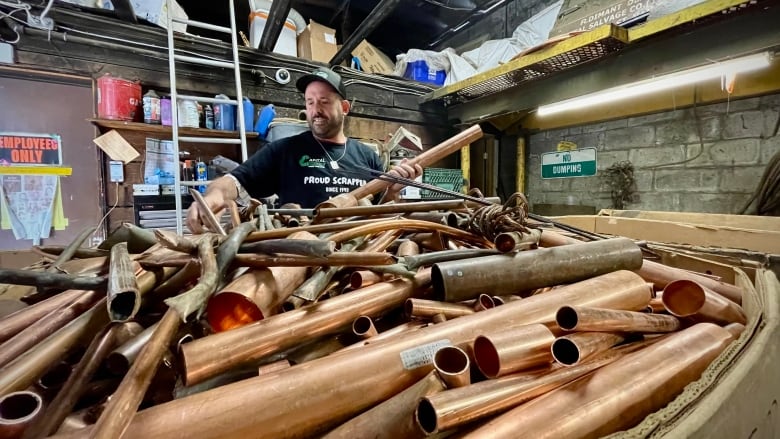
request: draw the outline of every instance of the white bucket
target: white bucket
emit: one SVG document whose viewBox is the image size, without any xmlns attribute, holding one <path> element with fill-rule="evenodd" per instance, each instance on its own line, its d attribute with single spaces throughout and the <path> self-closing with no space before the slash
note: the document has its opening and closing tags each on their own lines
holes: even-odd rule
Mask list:
<svg viewBox="0 0 780 439">
<path fill-rule="evenodd" d="M 274 48 L 273 52 L 297 57 L 297 39 L 296 24 L 292 19 L 288 18 L 282 28 L 280 35 Z M 263 9 L 259 9 L 249 14 L 250 24 L 250 43 L 253 48 L 258 48 L 265 25 L 268 19 L 268 10 Z"/>
</svg>

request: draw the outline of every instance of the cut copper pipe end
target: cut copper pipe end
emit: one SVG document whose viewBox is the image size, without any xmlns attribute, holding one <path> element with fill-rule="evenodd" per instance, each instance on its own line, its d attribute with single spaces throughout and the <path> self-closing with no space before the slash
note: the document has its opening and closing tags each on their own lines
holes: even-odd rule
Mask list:
<svg viewBox="0 0 780 439">
<path fill-rule="evenodd" d="M 598 353 L 603 352 L 625 340 L 625 335 L 602 332 L 581 332 L 559 337 L 553 342 L 551 348 L 552 355 L 557 362 L 565 366 L 573 366 Z"/>
<path fill-rule="evenodd" d="M 362 338 L 369 338 L 377 335 L 378 332 L 375 326 L 371 317 L 367 316 L 360 316 L 353 321 L 352 327 L 353 333 L 358 336 Z"/>
<path fill-rule="evenodd" d="M 350 286 L 354 289 L 360 288 L 380 282 L 383 280 L 383 276 L 374 272 L 367 270 L 359 270 L 353 272 L 350 276 Z"/>
<path fill-rule="evenodd" d="M 740 306 L 697 282 L 689 280 L 676 280 L 668 284 L 664 289 L 662 296 L 662 301 L 666 309 L 672 314 L 679 317 L 692 317 L 696 322 L 706 321 L 724 325 L 730 323 L 739 323 L 743 324 L 747 322 L 745 313 Z"/>
<path fill-rule="evenodd" d="M 36 393 L 28 391 L 18 391 L 6 395 L 0 398 L 0 438 L 17 438 L 21 437 L 24 431 L 42 412 L 43 401 L 40 395 Z"/>
<path fill-rule="evenodd" d="M 60 362 L 42 375 L 38 381 L 38 386 L 45 391 L 55 391 L 61 388 L 68 379 L 74 367 L 64 362 Z"/>
<path fill-rule="evenodd" d="M 215 295 L 209 300 L 208 305 L 207 319 L 211 327 L 217 332 L 221 332 L 236 328 L 254 322 L 262 320 L 264 316 L 262 312 L 256 304 L 247 297 L 239 293 L 224 291 Z"/>
<path fill-rule="evenodd" d="M 440 314 L 448 318 L 454 318 L 466 315 L 473 314 L 475 311 L 473 307 L 463 305 L 444 302 L 434 301 L 423 299 L 412 298 L 406 300 L 404 304 L 404 308 L 407 315 L 411 317 L 430 318 Z"/>
<path fill-rule="evenodd" d="M 444 346 L 436 351 L 433 358 L 433 363 L 434 367 L 448 388 L 462 387 L 470 384 L 470 361 L 468 355 L 461 348 L 454 346 Z"/>
<path fill-rule="evenodd" d="M 542 324 L 526 325 L 488 335 L 480 335 L 475 339 L 473 347 L 475 361 L 480 371 L 488 378 L 496 378 L 513 372 L 551 363 L 552 358 L 550 349 L 555 337 L 548 327 Z"/>
<path fill-rule="evenodd" d="M 639 312 L 588 307 L 563 306 L 556 313 L 556 323 L 562 329 L 568 331 L 624 332 L 659 333 L 672 332 L 680 329 L 681 323 L 677 318 L 669 315 L 656 315 Z"/>
<path fill-rule="evenodd" d="M 474 307 L 475 311 L 481 311 L 489 309 L 494 308 L 496 305 L 492 297 L 486 294 L 481 294 L 476 301 Z"/>
<path fill-rule="evenodd" d="M 496 306 L 500 306 L 505 304 L 506 302 L 506 300 L 501 296 L 492 296 L 493 301 L 495 305 Z"/>
<path fill-rule="evenodd" d="M 139 293 L 135 290 L 130 291 L 123 291 L 115 295 L 108 305 L 110 314 L 113 316 L 116 321 L 125 321 L 131 318 L 140 306 L 139 298 L 140 299 Z"/>
</svg>

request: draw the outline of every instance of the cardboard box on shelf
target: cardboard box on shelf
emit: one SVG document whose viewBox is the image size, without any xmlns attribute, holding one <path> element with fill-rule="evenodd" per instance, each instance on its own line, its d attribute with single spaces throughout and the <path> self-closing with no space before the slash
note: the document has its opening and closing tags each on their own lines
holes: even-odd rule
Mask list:
<svg viewBox="0 0 780 439">
<path fill-rule="evenodd" d="M 363 39 L 352 52 L 352 55 L 360 60 L 360 64 L 363 71 L 370 73 L 391 74 L 394 72 L 395 65 L 389 57 L 367 41 Z"/>
<path fill-rule="evenodd" d="M 338 49 L 335 30 L 311 20 L 308 25 L 298 37 L 297 43 L 298 57 L 326 63 L 330 61 L 337 52 Z"/>
</svg>

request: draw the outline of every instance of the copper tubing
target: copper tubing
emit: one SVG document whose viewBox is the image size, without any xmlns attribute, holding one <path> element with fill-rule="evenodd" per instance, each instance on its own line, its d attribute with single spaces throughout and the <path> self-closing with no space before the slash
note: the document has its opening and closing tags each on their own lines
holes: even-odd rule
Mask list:
<svg viewBox="0 0 780 439">
<path fill-rule="evenodd" d="M 104 288 L 107 282 L 106 277 L 98 277 L 82 275 L 75 275 L 56 273 L 28 270 L 0 268 L 0 283 L 5 283 L 19 285 L 25 285 L 41 287 L 50 287 L 68 289 L 80 289 L 89 290 L 93 289 Z"/>
<path fill-rule="evenodd" d="M 381 252 L 365 253 L 367 252 L 336 252 L 324 258 L 316 258 L 304 256 L 292 255 L 271 256 L 252 254 L 236 254 L 234 261 L 237 265 L 255 268 L 276 267 L 302 267 L 325 266 L 356 266 L 361 267 L 379 265 L 390 265 L 396 262 L 395 258 L 391 255 Z"/>
<path fill-rule="evenodd" d="M 417 287 L 427 285 L 430 274 L 426 271 L 419 274 L 415 281 L 403 279 L 380 283 L 340 296 L 299 309 L 271 317 L 233 330 L 215 334 L 196 340 L 183 346 L 182 351 L 186 385 L 192 385 L 215 375 L 298 345 L 308 340 L 335 333 L 351 324 L 360 315 L 376 316 L 400 305 L 413 294 Z"/>
<path fill-rule="evenodd" d="M 419 245 L 416 242 L 409 240 L 402 242 L 399 246 L 396 252 L 396 257 L 403 257 L 416 255 L 420 253 Z"/>
<path fill-rule="evenodd" d="M 476 311 L 473 308 L 463 305 L 423 299 L 412 298 L 405 301 L 404 307 L 406 314 L 411 317 L 430 318 L 436 315 L 441 314 L 448 318 L 454 318 L 472 314 Z"/>
<path fill-rule="evenodd" d="M 655 297 L 650 300 L 649 307 L 653 313 L 665 313 L 666 309 L 663 303 L 662 298 L 663 297 Z"/>
<path fill-rule="evenodd" d="M 496 304 L 491 296 L 483 293 L 479 295 L 474 305 L 474 311 L 482 311 L 493 308 L 497 305 Z"/>
<path fill-rule="evenodd" d="M 496 249 L 504 253 L 516 251 L 532 249 L 537 247 L 541 237 L 542 231 L 538 229 L 530 229 L 529 233 L 515 232 L 507 232 L 501 233 L 494 238 L 494 242 Z"/>
<path fill-rule="evenodd" d="M 565 366 L 571 366 L 579 364 L 583 361 L 595 355 L 606 351 L 612 347 L 622 342 L 626 339 L 625 335 L 619 333 L 597 332 L 578 332 L 556 338 L 551 346 L 552 355 L 557 362 Z"/>
<path fill-rule="evenodd" d="M 384 439 L 422 439 L 427 436 L 414 420 L 414 415 L 419 399 L 436 394 L 444 390 L 445 386 L 435 372 L 431 372 L 419 381 L 403 391 L 373 408 L 350 420 L 325 435 L 320 439 L 346 439 L 361 438 Z"/>
<path fill-rule="evenodd" d="M 442 262 L 465 259 L 498 254 L 497 250 L 493 249 L 467 249 L 465 250 L 446 250 L 438 252 L 426 253 L 414 256 L 408 256 L 403 259 L 403 263 L 411 270 L 424 266 Z"/>
<path fill-rule="evenodd" d="M 456 302 L 476 297 L 482 291 L 490 291 L 493 295 L 511 294 L 519 291 L 581 280 L 620 269 L 635 269 L 642 265 L 642 251 L 632 240 L 625 238 L 614 238 L 600 241 L 522 252 L 438 263 L 432 267 L 432 280 L 436 299 L 451 302 Z"/>
<path fill-rule="evenodd" d="M 108 310 L 111 321 L 123 322 L 132 319 L 140 308 L 141 300 L 136 278 L 134 265 L 129 256 L 126 243 L 119 243 L 111 248 L 111 253 L 108 280 L 107 293 L 108 301 L 107 299 Z"/>
<path fill-rule="evenodd" d="M 367 339 L 378 335 L 378 332 L 375 326 L 371 317 L 367 316 L 360 316 L 354 320 L 352 326 L 352 330 L 354 334 L 362 338 Z"/>
<path fill-rule="evenodd" d="M 511 302 L 520 300 L 524 299 L 522 297 L 515 295 L 499 295 L 493 297 L 495 302 L 497 298 L 505 304 Z"/>
<path fill-rule="evenodd" d="M 733 338 L 735 339 L 739 338 L 742 333 L 745 329 L 745 325 L 738 323 L 731 323 L 723 327 L 732 334 Z"/>
<path fill-rule="evenodd" d="M 385 279 L 385 276 L 368 270 L 358 270 L 353 272 L 350 276 L 350 286 L 354 289 L 362 288 L 382 281 Z"/>
<path fill-rule="evenodd" d="M 469 439 L 482 438 L 516 438 L 519 431 L 528 438 L 568 438 L 572 439 L 601 437 L 633 426 L 647 415 L 666 405 L 690 383 L 699 378 L 704 370 L 732 340 L 731 334 L 719 326 L 704 323 L 696 325 L 676 333 L 670 334 L 663 339 L 599 369 L 587 378 L 581 379 L 539 397 L 496 418 L 464 436 Z M 664 367 L 657 367 L 661 362 Z"/>
<path fill-rule="evenodd" d="M 316 239 L 316 236 L 307 233 L 308 234 L 303 236 L 311 236 L 315 239 L 296 238 L 274 239 L 243 244 L 239 248 L 239 253 L 292 254 L 315 257 L 327 257 L 335 251 L 336 243 L 329 241 Z"/>
<path fill-rule="evenodd" d="M 85 293 L 69 305 L 59 309 L 54 310 L 10 339 L 0 345 L 0 367 L 3 367 L 18 357 L 32 347 L 61 328 L 86 311 L 91 307 L 104 295 L 96 291 L 89 291 Z"/>
<path fill-rule="evenodd" d="M 189 436 L 201 438 L 219 438 L 233 436 L 256 436 L 260 430 L 264 437 L 286 438 L 310 436 L 333 427 L 387 399 L 413 384 L 431 371 L 430 357 L 419 355 L 446 339 L 452 344 L 467 343 L 476 336 L 511 326 L 534 323 L 553 322 L 555 312 L 564 304 L 637 310 L 645 307 L 651 295 L 644 281 L 635 272 L 619 271 L 565 286 L 543 294 L 450 321 L 403 333 L 385 340 L 309 362 L 306 367 L 292 367 L 274 374 L 246 380 L 146 409 L 137 415 L 127 432 L 130 437 L 156 437 Z M 305 334 L 306 328 L 281 318 L 296 313 L 306 321 L 317 320 L 312 327 L 333 323 L 333 314 L 320 319 L 315 307 L 361 294 L 357 291 L 291 313 L 281 314 L 245 327 L 193 341 L 183 347 L 186 365 L 188 348 L 193 347 L 199 342 L 219 337 L 220 343 L 203 344 L 203 350 L 228 349 L 214 356 L 213 363 L 232 355 L 231 348 L 244 339 L 251 339 L 249 344 L 268 343 L 279 346 L 283 332 L 269 325 L 271 319 L 283 322 L 284 331 L 293 329 Z M 246 328 L 260 327 L 265 338 L 249 337 Z M 197 422 L 205 418 L 221 420 L 218 424 Z M 284 383 L 284 392 L 279 392 L 278 383 Z"/>
<path fill-rule="evenodd" d="M 174 308 L 169 308 L 161 320 L 150 340 L 144 347 L 136 360 L 106 406 L 90 435 L 91 438 L 107 439 L 120 438 L 128 427 L 159 365 L 161 360 L 178 328 L 182 318 Z"/>
<path fill-rule="evenodd" d="M 0 396 L 0 439 L 13 439 L 20 438 L 31 423 L 35 421 L 43 412 L 43 399 L 37 394 L 30 391 L 19 391 Z"/>
<path fill-rule="evenodd" d="M 45 416 L 31 426 L 26 433 L 26 437 L 46 437 L 55 433 L 81 397 L 86 386 L 111 349 L 118 343 L 122 343 L 131 337 L 138 334 L 143 329 L 140 325 L 134 322 L 110 324 L 94 338 L 81 360 L 50 404 Z"/>
<path fill-rule="evenodd" d="M 368 220 L 344 221 L 334 223 L 302 226 L 296 228 L 272 229 L 268 229 L 264 231 L 257 231 L 250 233 L 244 241 L 246 243 L 261 241 L 269 239 L 274 239 L 285 238 L 295 231 L 306 231 L 313 234 L 330 233 L 346 230 L 357 226 L 376 223 L 373 218 Z"/>
<path fill-rule="evenodd" d="M 496 378 L 518 371 L 548 364 L 553 360 L 550 349 L 555 337 L 547 326 L 540 324 L 519 326 L 515 328 L 479 336 L 475 339 L 473 347 L 475 361 L 480 371 L 488 378 Z"/>
<path fill-rule="evenodd" d="M 159 322 L 150 326 L 122 343 L 107 355 L 106 360 L 106 366 L 111 373 L 118 376 L 122 376 L 126 374 L 130 367 L 137 357 L 143 347 L 148 341 L 156 329 Z"/>
<path fill-rule="evenodd" d="M 438 374 L 445 384 L 448 389 L 466 386 L 470 384 L 470 361 L 468 356 L 464 350 L 456 346 L 443 346 L 436 351 L 433 357 L 433 365 Z"/>
<path fill-rule="evenodd" d="M 201 212 L 203 220 L 209 230 L 223 236 L 227 235 L 226 234 L 218 219 L 213 212 L 200 193 L 196 188 L 190 188 L 189 192 L 197 204 L 199 209 Z"/>
<path fill-rule="evenodd" d="M 433 223 L 422 221 L 403 219 L 392 219 L 394 220 L 375 221 L 361 226 L 353 227 L 331 235 L 328 239 L 335 242 L 345 242 L 360 236 L 379 233 L 388 230 L 420 231 L 427 232 L 440 232 L 458 239 L 467 242 L 488 247 L 492 246 L 492 243 L 477 235 L 441 224 Z"/>
<path fill-rule="evenodd" d="M 639 312 L 610 310 L 594 308 L 563 306 L 556 314 L 556 322 L 560 328 L 569 331 L 626 332 L 634 332 L 657 333 L 672 332 L 680 329 L 680 321 L 674 316 L 650 314 Z"/>
<path fill-rule="evenodd" d="M 420 329 L 426 326 L 427 324 L 416 322 L 406 322 L 378 334 L 370 338 L 355 343 L 344 348 L 345 349 L 352 349 L 381 341 L 408 331 Z"/>
<path fill-rule="evenodd" d="M 315 209 L 315 221 L 330 218 L 342 218 L 358 216 L 373 216 L 380 215 L 436 211 L 437 210 L 460 210 L 477 207 L 481 207 L 483 205 L 472 201 L 454 199 L 456 200 L 427 201 L 407 203 L 390 203 L 368 206 L 337 208 L 319 208 Z"/>
<path fill-rule="evenodd" d="M 289 360 L 285 359 L 270 363 L 262 365 L 258 367 L 258 376 L 270 374 L 288 368 L 292 366 Z"/>
<path fill-rule="evenodd" d="M 465 130 L 427 150 L 413 158 L 409 159 L 407 163 L 412 166 L 418 164 L 422 167 L 428 166 L 459 150 L 468 144 L 477 140 L 482 137 L 482 130 L 478 125 L 474 125 Z M 375 179 L 362 186 L 346 194 L 342 194 L 321 203 L 317 206 L 317 209 L 331 208 L 340 208 L 356 206 L 359 199 L 366 197 L 385 189 L 393 184 L 391 183 L 377 179 Z"/>
<path fill-rule="evenodd" d="M 747 324 L 746 315 L 740 306 L 696 282 L 688 280 L 679 280 L 669 283 L 664 289 L 662 300 L 665 307 L 671 314 L 680 317 L 689 317 L 698 322 L 707 321 L 723 325 L 734 323 Z"/>
</svg>

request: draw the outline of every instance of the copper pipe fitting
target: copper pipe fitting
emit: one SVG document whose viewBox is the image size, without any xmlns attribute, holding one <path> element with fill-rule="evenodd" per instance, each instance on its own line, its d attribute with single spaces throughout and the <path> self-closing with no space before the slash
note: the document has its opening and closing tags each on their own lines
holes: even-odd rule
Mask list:
<svg viewBox="0 0 780 439">
<path fill-rule="evenodd" d="M 445 346 L 438 349 L 433 356 L 433 365 L 435 369 L 448 388 L 454 388 L 466 386 L 470 384 L 470 361 L 468 356 L 464 350 L 456 346 Z"/>
<path fill-rule="evenodd" d="M 360 316 L 353 321 L 352 328 L 353 333 L 359 337 L 366 339 L 376 336 L 378 332 L 375 326 L 371 317 L 367 316 Z"/>
<path fill-rule="evenodd" d="M 430 318 L 440 314 L 447 318 L 454 318 L 472 314 L 476 311 L 472 308 L 464 305 L 422 299 L 412 298 L 406 300 L 404 307 L 406 314 L 411 317 Z"/>
<path fill-rule="evenodd" d="M 21 438 L 26 429 L 43 413 L 43 400 L 38 394 L 30 391 L 19 391 L 10 393 L 0 397 L 0 438 L 5 439 L 12 439 Z"/>
<path fill-rule="evenodd" d="M 553 359 L 550 350 L 555 337 L 547 326 L 540 324 L 518 326 L 512 329 L 479 336 L 475 339 L 473 347 L 475 361 L 480 371 L 488 378 L 495 378 L 507 375 L 521 370 L 550 364 Z"/>
<path fill-rule="evenodd" d="M 673 316 L 650 314 L 640 312 L 612 310 L 584 307 L 565 306 L 560 308 L 556 314 L 556 322 L 560 328 L 569 331 L 623 332 L 633 332 L 656 333 L 672 332 L 680 329 L 681 325 L 679 320 Z"/>
<path fill-rule="evenodd" d="M 679 317 L 689 317 L 698 322 L 707 321 L 723 325 L 734 323 L 747 324 L 746 315 L 740 306 L 706 287 L 696 282 L 689 280 L 678 280 L 670 283 L 664 288 L 662 299 L 665 308 L 672 314 Z"/>
</svg>

